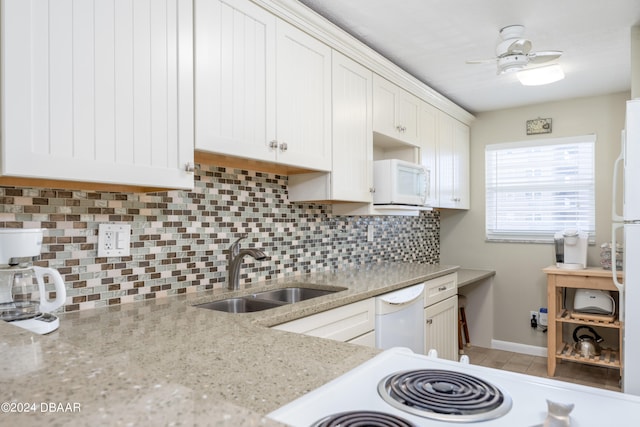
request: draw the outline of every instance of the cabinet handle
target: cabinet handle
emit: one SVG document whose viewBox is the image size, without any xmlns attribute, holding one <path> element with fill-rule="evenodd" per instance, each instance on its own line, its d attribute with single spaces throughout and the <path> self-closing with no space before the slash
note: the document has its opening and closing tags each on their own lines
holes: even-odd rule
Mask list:
<svg viewBox="0 0 640 427">
<path fill-rule="evenodd" d="M 285 142 L 284 142 L 280 144 L 280 149 L 282 152 L 287 151 L 288 147 L 287 143 Z"/>
<path fill-rule="evenodd" d="M 278 143 L 277 140 L 273 140 L 269 142 L 269 148 L 274 149 L 276 149 L 278 147 Z"/>
<path fill-rule="evenodd" d="M 397 125 L 396 128 L 397 131 L 401 133 L 403 132 L 403 126 L 399 125 Z"/>
<path fill-rule="evenodd" d="M 195 166 L 193 163 L 189 162 L 188 161 L 185 165 L 185 171 L 188 173 L 194 173 L 195 171 Z"/>
<path fill-rule="evenodd" d="M 447 287 L 446 286 L 442 286 L 438 288 L 438 291 L 443 291 L 447 290 Z"/>
<path fill-rule="evenodd" d="M 427 319 L 426 322 L 427 325 L 431 325 L 433 323 L 433 319 Z"/>
<path fill-rule="evenodd" d="M 370 193 L 375 193 L 375 189 L 374 187 L 370 187 L 369 190 Z"/>
</svg>

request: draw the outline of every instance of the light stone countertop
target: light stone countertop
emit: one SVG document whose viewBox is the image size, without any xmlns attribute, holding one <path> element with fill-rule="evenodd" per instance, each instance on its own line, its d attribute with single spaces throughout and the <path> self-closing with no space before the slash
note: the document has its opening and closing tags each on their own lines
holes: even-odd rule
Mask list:
<svg viewBox="0 0 640 427">
<path fill-rule="evenodd" d="M 495 276 L 495 270 L 470 269 L 458 269 L 458 288 L 460 288 L 470 284 L 472 284 L 489 277 Z"/>
<path fill-rule="evenodd" d="M 61 315 L 61 328 L 46 336 L 36 335 L 0 321 L 0 402 L 9 402 L 0 412 L 0 425 L 26 426 L 57 425 L 65 426 L 138 425 L 276 426 L 280 425 L 265 418 L 266 414 L 350 370 L 379 353 L 377 349 L 269 329 L 270 326 L 371 297 L 457 271 L 457 266 L 391 263 L 370 265 L 341 271 L 294 276 L 256 284 L 238 292 L 221 289 L 77 312 Z M 256 313 L 232 314 L 192 307 L 196 304 L 267 289 L 284 287 L 296 283 L 315 286 L 341 286 L 349 289 L 337 293 Z M 24 411 L 24 404 L 29 404 L 30 413 L 6 413 L 6 409 Z"/>
</svg>

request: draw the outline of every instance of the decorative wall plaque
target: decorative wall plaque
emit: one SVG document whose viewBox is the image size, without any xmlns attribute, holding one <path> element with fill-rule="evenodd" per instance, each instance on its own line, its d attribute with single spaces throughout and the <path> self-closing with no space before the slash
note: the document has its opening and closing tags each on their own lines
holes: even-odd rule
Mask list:
<svg viewBox="0 0 640 427">
<path fill-rule="evenodd" d="M 526 131 L 527 135 L 541 134 L 550 133 L 552 132 L 552 118 L 536 118 L 538 119 L 527 120 L 526 125 Z"/>
</svg>

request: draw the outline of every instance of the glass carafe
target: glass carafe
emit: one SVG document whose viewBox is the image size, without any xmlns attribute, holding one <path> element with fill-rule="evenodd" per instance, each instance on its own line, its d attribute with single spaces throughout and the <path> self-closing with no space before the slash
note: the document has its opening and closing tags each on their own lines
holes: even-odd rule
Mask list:
<svg viewBox="0 0 640 427">
<path fill-rule="evenodd" d="M 0 269 L 0 320 L 10 321 L 26 319 L 38 315 L 41 311 L 46 312 L 52 311 L 63 305 L 66 295 L 64 284 L 58 271 L 53 269 L 34 266 L 24 268 L 18 268 Z M 49 276 L 55 285 L 56 299 L 50 302 L 46 297 L 46 292 L 44 280 L 44 276 Z"/>
</svg>

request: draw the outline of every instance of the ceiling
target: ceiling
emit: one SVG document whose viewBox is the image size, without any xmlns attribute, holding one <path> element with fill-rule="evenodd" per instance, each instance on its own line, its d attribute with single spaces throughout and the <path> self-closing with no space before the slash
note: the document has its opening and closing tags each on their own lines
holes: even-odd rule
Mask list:
<svg viewBox="0 0 640 427">
<path fill-rule="evenodd" d="M 630 90 L 630 27 L 640 24 L 640 0 L 615 0 L 608 2 L 597 0 L 353 0 L 299 0 L 437 91 L 472 113 L 476 113 L 543 102 L 621 92 Z M 545 86 L 522 86 L 514 73 L 497 75 L 495 64 L 466 64 L 467 60 L 493 58 L 500 28 L 514 24 L 525 25 L 525 37 L 532 41 L 532 51 L 559 50 L 565 52 L 557 61 L 565 72 L 565 79 Z"/>
</svg>

